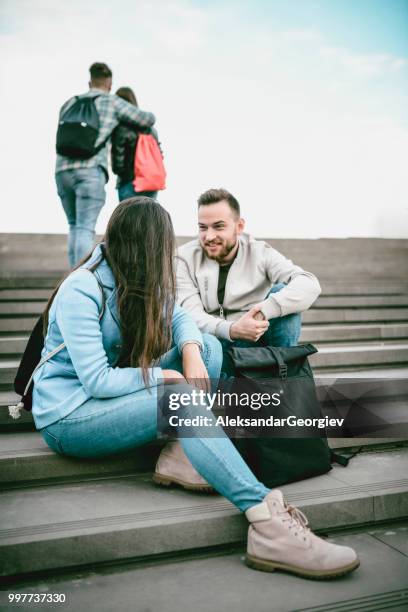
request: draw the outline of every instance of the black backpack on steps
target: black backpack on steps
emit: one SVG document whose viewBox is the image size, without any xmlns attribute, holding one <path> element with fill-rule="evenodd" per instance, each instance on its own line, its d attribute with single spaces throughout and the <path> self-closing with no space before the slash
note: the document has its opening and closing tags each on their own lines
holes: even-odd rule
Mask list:
<svg viewBox="0 0 408 612">
<path fill-rule="evenodd" d="M 276 416 L 292 414 L 300 418 L 317 418 L 321 416 L 321 410 L 317 398 L 313 374 L 307 358 L 318 351 L 311 343 L 292 347 L 266 347 L 230 348 L 226 357 L 230 371 L 235 371 L 235 378 L 229 382 L 231 392 L 250 394 L 266 392 L 270 395 L 283 391 L 283 406 L 276 409 Z M 331 450 L 325 434 L 316 436 L 312 431 L 310 437 L 291 437 L 287 428 L 283 438 L 271 431 L 271 437 L 264 437 L 265 431 L 260 431 L 259 437 L 252 437 L 251 433 L 245 437 L 238 437 L 232 440 L 237 449 L 258 479 L 268 487 L 273 488 L 284 484 L 327 473 L 331 468 L 332 461 L 346 466 L 354 453 L 346 457 Z M 257 412 L 259 416 L 270 416 L 270 412 L 262 413 L 262 409 Z M 241 411 L 238 404 L 235 409 Z M 244 416 L 249 416 L 247 409 Z"/>
</svg>

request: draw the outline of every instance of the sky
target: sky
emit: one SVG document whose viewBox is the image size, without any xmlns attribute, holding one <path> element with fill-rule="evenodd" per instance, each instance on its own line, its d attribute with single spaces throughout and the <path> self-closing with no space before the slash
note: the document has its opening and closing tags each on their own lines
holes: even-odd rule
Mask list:
<svg viewBox="0 0 408 612">
<path fill-rule="evenodd" d="M 3 210 L 0 231 L 65 233 L 67 224 L 55 188 L 54 175 L 56 126 L 59 108 L 66 99 L 87 90 L 89 65 L 95 61 L 107 62 L 113 71 L 113 90 L 125 85 L 134 88 L 141 108 L 155 112 L 168 175 L 167 188 L 158 199 L 171 213 L 177 235 L 193 235 L 196 231 L 196 200 L 201 192 L 211 187 L 226 187 L 239 199 L 248 230 L 255 236 L 305 238 L 363 236 L 408 237 L 408 0 L 119 0 L 0 0 L 1 165 L 0 194 Z M 96 229 L 102 233 L 117 200 L 113 175 L 107 186 L 107 200 Z"/>
</svg>

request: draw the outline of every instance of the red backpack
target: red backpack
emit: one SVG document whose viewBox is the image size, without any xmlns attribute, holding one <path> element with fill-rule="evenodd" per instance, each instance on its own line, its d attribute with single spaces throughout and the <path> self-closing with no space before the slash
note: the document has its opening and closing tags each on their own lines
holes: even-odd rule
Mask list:
<svg viewBox="0 0 408 612">
<path fill-rule="evenodd" d="M 133 184 L 136 192 L 147 191 L 156 191 L 165 189 L 166 173 L 161 152 L 158 143 L 152 134 L 139 134 L 136 148 L 134 168 L 134 173 L 135 177 Z"/>
</svg>

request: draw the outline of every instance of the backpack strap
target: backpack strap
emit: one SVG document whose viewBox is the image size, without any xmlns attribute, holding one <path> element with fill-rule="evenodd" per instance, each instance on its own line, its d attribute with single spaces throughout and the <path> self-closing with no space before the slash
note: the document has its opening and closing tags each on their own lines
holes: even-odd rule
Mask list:
<svg viewBox="0 0 408 612">
<path fill-rule="evenodd" d="M 361 452 L 361 451 L 363 447 L 362 446 L 357 449 L 357 450 L 350 454 L 345 455 L 337 453 L 332 450 L 331 451 L 331 461 L 332 463 L 336 463 L 343 466 L 344 467 L 346 467 L 351 459 Z"/>
<path fill-rule="evenodd" d="M 96 147 L 94 148 L 95 152 L 94 155 L 96 155 L 107 143 L 111 136 L 110 132 L 107 137 Z M 93 100 L 94 101 L 102 95 L 102 94 L 98 93 L 94 95 L 90 95 L 87 93 L 80 96 L 76 96 L 77 100 L 81 98 L 89 98 Z"/>
<path fill-rule="evenodd" d="M 33 371 L 29 379 L 25 388 L 24 393 L 21 400 L 18 404 L 9 406 L 9 414 L 12 418 L 17 419 L 21 417 L 21 411 L 24 407 L 24 398 L 27 394 L 33 381 L 34 376 L 37 371 L 48 361 L 57 354 L 65 348 L 65 343 L 63 342 L 56 347 L 42 358 L 36 366 Z M 101 309 L 99 313 L 99 320 L 100 322 L 105 312 L 106 304 L 106 299 L 103 287 L 97 275 L 90 271 L 94 276 L 97 281 L 102 297 L 102 304 Z"/>
<path fill-rule="evenodd" d="M 95 155 L 105 146 L 112 135 L 112 133 L 109 133 L 107 137 L 97 146 L 94 148 L 95 152 Z"/>
<path fill-rule="evenodd" d="M 59 345 L 42 358 L 33 371 L 31 376 L 25 388 L 24 395 L 26 395 L 29 389 L 33 379 L 34 375 L 40 367 L 65 348 L 65 343 L 62 343 Z M 97 281 L 100 290 L 102 295 L 102 305 L 101 310 L 99 314 L 99 321 L 101 321 L 105 311 L 106 303 L 106 299 L 103 288 L 97 276 L 91 272 L 94 276 Z"/>
</svg>

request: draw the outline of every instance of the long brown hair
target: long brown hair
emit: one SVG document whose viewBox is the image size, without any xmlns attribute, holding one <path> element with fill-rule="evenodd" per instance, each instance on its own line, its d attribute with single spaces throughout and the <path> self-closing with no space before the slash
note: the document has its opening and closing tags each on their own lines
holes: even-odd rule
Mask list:
<svg viewBox="0 0 408 612">
<path fill-rule="evenodd" d="M 141 367 L 145 384 L 149 385 L 148 369 L 171 345 L 171 328 L 176 292 L 174 265 L 175 239 L 173 227 L 169 213 L 158 203 L 151 198 L 138 196 L 122 201 L 116 208 L 110 218 L 104 238 L 106 259 L 110 266 L 116 282 L 117 302 L 122 339 L 122 351 L 117 365 L 124 366 Z M 59 287 L 50 298 L 44 313 L 44 322 L 45 330 L 48 323 L 48 312 Z M 90 253 L 77 267 L 81 266 L 91 257 Z"/>
</svg>

